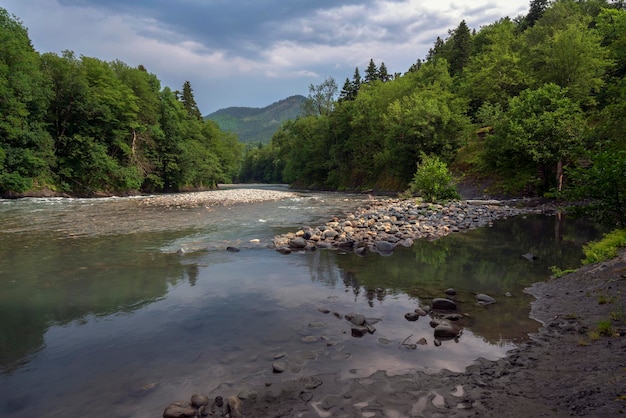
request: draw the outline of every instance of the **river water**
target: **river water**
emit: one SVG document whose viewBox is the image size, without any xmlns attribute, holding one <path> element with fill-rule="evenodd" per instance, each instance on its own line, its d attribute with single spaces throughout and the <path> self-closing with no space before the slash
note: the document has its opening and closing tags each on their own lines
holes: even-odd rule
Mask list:
<svg viewBox="0 0 626 418">
<path fill-rule="evenodd" d="M 493 226 L 430 241 L 422 240 L 387 257 L 373 254 L 363 257 L 332 250 L 283 255 L 267 247 L 275 235 L 321 224 L 362 204 L 363 196 L 328 193 L 299 193 L 298 197 L 277 201 L 191 209 L 166 209 L 139 205 L 141 198 L 0 200 L 0 417 L 157 417 L 172 400 L 187 399 L 193 393 L 230 396 L 245 388 L 323 372 L 337 372 L 343 377 L 366 376 L 379 369 L 395 375 L 416 370 L 435 372 L 442 369 L 461 372 L 477 358 L 498 359 L 539 327 L 529 316 L 531 297 L 522 292 L 526 286 L 550 276 L 549 267 L 572 268 L 580 264 L 582 244 L 601 235 L 597 227 L 581 220 L 542 216 L 522 216 L 495 222 Z M 462 338 L 435 346 L 427 319 L 409 323 L 403 315 L 439 296 L 449 287 L 456 288 L 461 309 L 467 316 Z M 357 312 L 378 320 L 375 333 L 361 338 L 351 337 L 349 322 L 336 316 Z M 474 292 L 495 296 L 498 303 L 485 307 L 474 304 Z M 281 355 L 288 367 L 283 374 L 272 374 L 272 362 Z M 539 257 L 532 263 L 520 256 L 529 250 Z M 423 337 L 428 344 L 407 349 Z M 238 247 L 240 252 L 227 252 L 226 246 Z"/>
</svg>

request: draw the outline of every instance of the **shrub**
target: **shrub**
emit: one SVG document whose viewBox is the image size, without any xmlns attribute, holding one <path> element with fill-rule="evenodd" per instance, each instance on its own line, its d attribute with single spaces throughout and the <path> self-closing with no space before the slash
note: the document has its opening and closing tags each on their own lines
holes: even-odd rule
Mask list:
<svg viewBox="0 0 626 418">
<path fill-rule="evenodd" d="M 428 156 L 422 153 L 421 162 L 417 166 L 417 170 L 409 186 L 409 190 L 414 193 L 419 193 L 428 202 L 434 202 L 440 200 L 450 200 L 460 198 L 452 181 L 452 177 L 445 162 L 441 161 L 437 156 Z"/>
<path fill-rule="evenodd" d="M 618 248 L 622 247 L 626 247 L 626 229 L 617 229 L 607 234 L 599 241 L 592 241 L 586 244 L 583 248 L 583 252 L 585 256 L 582 262 L 584 265 L 601 262 L 616 257 L 618 252 Z"/>
</svg>

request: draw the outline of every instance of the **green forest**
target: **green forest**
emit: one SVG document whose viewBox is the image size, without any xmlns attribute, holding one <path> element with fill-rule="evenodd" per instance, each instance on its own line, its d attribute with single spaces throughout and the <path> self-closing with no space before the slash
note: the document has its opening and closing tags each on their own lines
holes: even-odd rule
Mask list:
<svg viewBox="0 0 626 418">
<path fill-rule="evenodd" d="M 21 21 L 0 8 L 0 192 L 4 197 L 41 189 L 86 196 L 114 193 L 176 191 L 211 188 L 222 182 L 279 182 L 310 189 L 397 191 L 411 190 L 420 167 L 450 170 L 457 182 L 475 182 L 493 194 L 559 197 L 596 200 L 605 212 L 624 220 L 626 185 L 626 12 L 623 1 L 589 0 L 532 0 L 527 15 L 504 18 L 475 30 L 462 21 L 443 38 L 436 38 L 426 56 L 401 73 L 390 73 L 384 63 L 370 62 L 366 69 L 356 68 L 340 87 L 331 76 L 318 85 L 309 85 L 309 95 L 298 117 L 283 123 L 268 144 L 243 145 L 234 134 L 222 131 L 214 122 L 202 118 L 188 81 L 180 91 L 161 86 L 158 78 L 141 66 L 133 69 L 121 61 L 106 62 L 65 51 L 61 55 L 36 52 Z"/>
<path fill-rule="evenodd" d="M 425 58 L 419 60 L 402 74 L 389 74 L 384 62 L 378 65 L 372 60 L 362 74 L 358 66 L 340 90 L 333 77 L 309 88 L 308 103 L 301 117 L 284 124 L 268 145 L 249 150 L 245 157 L 242 170 L 243 178 L 269 182 L 286 182 L 300 187 L 336 190 L 405 190 L 410 186 L 417 167 L 425 157 L 435 156 L 448 165 L 457 179 L 488 184 L 491 192 L 512 195 L 556 196 L 566 193 L 568 199 L 595 198 L 623 220 L 626 189 L 626 12 L 622 1 L 584 0 L 533 0 L 527 15 L 502 19 L 473 31 L 462 21 L 443 38 L 437 38 Z"/>
<path fill-rule="evenodd" d="M 219 182 L 230 182 L 239 170 L 243 148 L 235 136 L 221 131 L 214 122 L 202 120 L 190 83 L 185 81 L 180 92 L 161 87 L 159 79 L 141 66 L 133 68 L 120 61 L 108 62 L 64 51 L 60 56 L 53 53 L 40 54 L 34 50 L 25 27 L 5 10 L 0 8 L 0 145 L 0 195 L 8 197 L 41 190 L 84 196 L 214 188 Z"/>
</svg>

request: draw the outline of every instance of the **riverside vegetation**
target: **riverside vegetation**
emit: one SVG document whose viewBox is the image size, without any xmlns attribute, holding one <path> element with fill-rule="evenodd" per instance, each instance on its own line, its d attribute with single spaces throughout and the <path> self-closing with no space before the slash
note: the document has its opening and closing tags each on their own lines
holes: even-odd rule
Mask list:
<svg viewBox="0 0 626 418">
<path fill-rule="evenodd" d="M 6 197 L 48 193 L 94 195 L 205 189 L 233 180 L 291 184 L 298 187 L 337 190 L 365 190 L 406 191 L 418 166 L 426 163 L 425 158 L 439 158 L 463 184 L 475 184 L 482 194 L 532 195 L 583 199 L 593 207 L 593 214 L 625 224 L 626 144 L 623 114 L 626 110 L 626 12 L 622 1 L 592 0 L 532 0 L 527 15 L 506 17 L 473 31 L 464 20 L 444 38 L 437 38 L 426 56 L 404 72 L 391 73 L 384 63 L 369 62 L 362 78 L 358 66 L 351 79 L 347 77 L 340 92 L 333 77 L 311 86 L 299 118 L 285 122 L 268 143 L 248 149 L 244 157 L 243 146 L 232 133 L 224 133 L 213 121 L 203 120 L 188 81 L 179 92 L 160 85 L 158 78 L 141 65 L 135 68 L 119 61 L 107 62 L 91 57 L 77 57 L 70 51 L 40 54 L 33 49 L 26 28 L 6 10 L 0 8 L 0 38 L 5 46 L 0 55 L 0 193 Z"/>
</svg>

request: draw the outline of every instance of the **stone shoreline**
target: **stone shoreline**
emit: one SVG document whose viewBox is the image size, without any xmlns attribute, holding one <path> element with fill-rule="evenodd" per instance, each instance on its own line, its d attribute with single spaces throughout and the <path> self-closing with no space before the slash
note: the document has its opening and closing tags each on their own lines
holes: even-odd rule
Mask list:
<svg viewBox="0 0 626 418">
<path fill-rule="evenodd" d="M 421 203 L 415 199 L 387 199 L 372 201 L 342 219 L 336 218 L 319 227 L 304 227 L 298 231 L 274 237 L 272 247 L 283 253 L 321 248 L 334 248 L 353 251 L 362 256 L 366 252 L 374 252 L 384 255 L 390 255 L 396 245 L 410 247 L 415 239 L 436 239 L 447 235 L 490 225 L 495 220 L 525 214 L 551 213 L 555 211 L 554 207 L 544 205 L 531 207 L 519 201 L 476 200 L 454 201 L 445 205 Z"/>
</svg>

